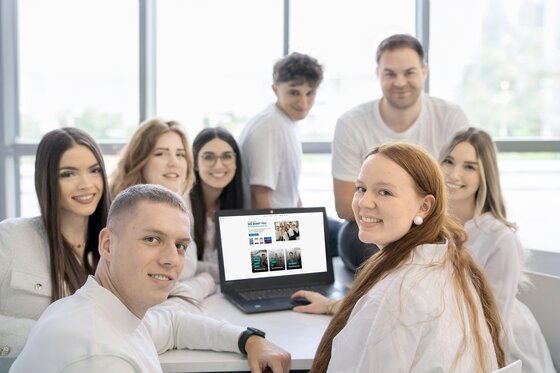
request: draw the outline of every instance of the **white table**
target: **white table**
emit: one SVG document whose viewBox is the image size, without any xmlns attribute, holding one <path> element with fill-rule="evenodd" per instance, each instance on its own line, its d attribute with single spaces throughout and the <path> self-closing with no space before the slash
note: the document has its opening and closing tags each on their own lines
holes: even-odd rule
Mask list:
<svg viewBox="0 0 560 373">
<path fill-rule="evenodd" d="M 292 369 L 310 369 L 316 349 L 331 317 L 326 315 L 301 314 L 291 311 L 268 312 L 253 314 L 245 314 L 228 301 L 223 295 L 218 293 L 206 299 L 203 303 L 204 310 L 202 314 L 218 319 L 223 319 L 235 324 L 243 326 L 252 326 L 264 330 L 267 334 L 267 339 L 290 352 L 292 357 Z M 164 372 L 210 372 L 233 371 L 248 371 L 247 360 L 241 354 L 224 352 L 184 350 L 173 350 L 160 355 L 161 364 Z M 341 260 L 337 257 L 333 261 L 337 283 L 349 286 L 353 279 L 353 273 L 345 269 Z"/>
</svg>

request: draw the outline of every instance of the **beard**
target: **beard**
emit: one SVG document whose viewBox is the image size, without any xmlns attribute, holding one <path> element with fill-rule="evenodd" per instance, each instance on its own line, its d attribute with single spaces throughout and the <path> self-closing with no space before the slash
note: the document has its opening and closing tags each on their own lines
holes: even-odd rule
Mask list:
<svg viewBox="0 0 560 373">
<path fill-rule="evenodd" d="M 399 98 L 395 97 L 393 87 L 387 93 L 386 95 L 384 91 L 384 97 L 391 108 L 402 110 L 405 110 L 410 108 L 417 103 L 421 95 L 422 91 L 414 88 L 409 88 L 406 90 L 410 92 L 410 95 L 404 98 Z"/>
</svg>

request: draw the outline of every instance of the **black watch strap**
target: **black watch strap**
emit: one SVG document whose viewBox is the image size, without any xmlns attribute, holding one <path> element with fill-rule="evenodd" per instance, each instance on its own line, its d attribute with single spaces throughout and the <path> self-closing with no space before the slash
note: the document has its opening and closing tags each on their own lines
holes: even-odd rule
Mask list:
<svg viewBox="0 0 560 373">
<path fill-rule="evenodd" d="M 238 343 L 238 347 L 241 353 L 245 355 L 247 354 L 246 349 L 245 349 L 248 338 L 254 335 L 264 338 L 265 338 L 265 332 L 256 328 L 250 327 L 248 327 L 241 335 L 239 338 Z"/>
</svg>

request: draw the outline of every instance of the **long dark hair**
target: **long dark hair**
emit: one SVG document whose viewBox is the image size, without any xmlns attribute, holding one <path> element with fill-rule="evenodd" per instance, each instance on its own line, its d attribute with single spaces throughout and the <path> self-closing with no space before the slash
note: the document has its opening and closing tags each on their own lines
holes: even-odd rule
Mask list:
<svg viewBox="0 0 560 373">
<path fill-rule="evenodd" d="M 452 282 L 459 299 L 464 299 L 466 306 L 464 324 L 470 324 L 482 371 L 488 371 L 483 357 L 486 352 L 478 320 L 483 318 L 492 338 L 499 367 L 505 366 L 504 353 L 500 343 L 501 323 L 497 306 L 489 283 L 483 270 L 464 246 L 467 237 L 464 228 L 447 215 L 447 196 L 443 176 L 438 164 L 428 153 L 419 146 L 410 144 L 397 143 L 382 145 L 374 149 L 366 158 L 374 154 L 381 154 L 396 163 L 414 179 L 419 196 L 431 195 L 435 197 L 435 203 L 422 225 L 414 225 L 403 237 L 389 244 L 362 264 L 356 279 L 328 327 L 318 347 L 311 372 L 326 372 L 331 356 L 332 340 L 344 328 L 357 301 L 365 295 L 371 288 L 388 274 L 396 270 L 418 245 L 449 241 L 445 261 L 451 265 L 453 273 Z M 476 297 L 480 299 L 483 315 L 478 314 Z M 471 292 L 469 283 L 472 283 L 476 293 Z M 465 335 L 464 340 L 470 338 Z"/>
<path fill-rule="evenodd" d="M 205 144 L 216 138 L 221 139 L 231 146 L 236 155 L 236 172 L 234 177 L 230 183 L 223 189 L 219 197 L 218 206 L 219 209 L 239 209 L 243 207 L 242 168 L 240 150 L 234 138 L 228 130 L 220 127 L 202 129 L 193 141 L 193 151 L 195 179 L 194 185 L 190 193 L 190 198 L 194 220 L 194 240 L 197 246 L 197 256 L 200 261 L 202 259 L 204 250 L 204 240 L 206 229 L 206 218 L 207 212 L 203 196 L 202 182 L 198 170 L 198 156 L 201 149 Z"/>
<path fill-rule="evenodd" d="M 50 261 L 50 270 L 52 285 L 52 291 L 51 300 L 54 301 L 68 295 L 72 294 L 85 283 L 88 274 L 94 274 L 96 268 L 100 258 L 98 250 L 98 236 L 101 229 L 105 226 L 110 203 L 107 179 L 104 162 L 100 148 L 93 139 L 85 132 L 77 128 L 68 127 L 53 130 L 44 135 L 38 146 L 35 163 L 35 188 L 40 207 L 42 220 L 48 238 Z M 85 249 L 80 263 L 75 256 L 70 243 L 62 236 L 60 217 L 60 209 L 59 166 L 61 158 L 66 151 L 78 144 L 87 147 L 94 155 L 102 171 L 103 185 L 103 194 L 94 212 L 88 219 L 88 228 Z"/>
</svg>

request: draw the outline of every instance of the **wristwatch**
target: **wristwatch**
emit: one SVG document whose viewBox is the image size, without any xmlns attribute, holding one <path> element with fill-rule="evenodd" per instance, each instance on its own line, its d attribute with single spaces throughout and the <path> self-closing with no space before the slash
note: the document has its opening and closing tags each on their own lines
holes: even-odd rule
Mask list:
<svg viewBox="0 0 560 373">
<path fill-rule="evenodd" d="M 253 336 L 253 335 L 265 338 L 265 332 L 259 329 L 252 327 L 248 327 L 241 335 L 239 338 L 238 343 L 238 347 L 241 353 L 245 355 L 247 354 L 245 347 L 246 347 L 246 343 L 249 337 Z"/>
</svg>

